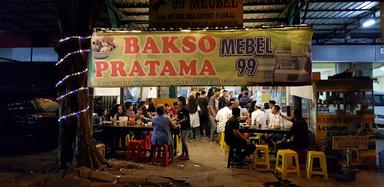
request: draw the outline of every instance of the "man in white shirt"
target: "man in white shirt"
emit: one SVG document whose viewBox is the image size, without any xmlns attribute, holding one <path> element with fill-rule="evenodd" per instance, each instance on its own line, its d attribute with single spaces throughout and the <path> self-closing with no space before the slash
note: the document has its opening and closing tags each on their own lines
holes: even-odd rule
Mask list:
<svg viewBox="0 0 384 187">
<path fill-rule="evenodd" d="M 267 128 L 267 126 L 266 119 L 267 119 L 266 115 L 264 111 L 262 111 L 263 105 L 262 103 L 257 102 L 255 106 L 255 108 L 256 110 L 252 112 L 251 117 L 251 125 L 257 125 L 261 124 L 261 128 Z"/>
<path fill-rule="evenodd" d="M 217 129 L 217 133 L 220 134 L 220 133 L 225 131 L 225 127 L 226 123 L 232 116 L 232 112 L 231 107 L 232 103 L 228 102 L 227 102 L 223 108 L 219 110 L 215 118 L 218 122 Z"/>
<path fill-rule="evenodd" d="M 273 100 L 270 100 L 269 103 L 269 109 L 265 110 L 266 117 L 267 123 L 268 125 L 270 120 L 270 119 L 272 116 L 272 110 L 273 106 L 277 103 Z"/>
<path fill-rule="evenodd" d="M 269 122 L 268 126 L 271 128 L 283 128 L 284 126 L 284 119 L 281 117 L 280 112 L 280 106 L 278 105 L 274 105 L 272 108 L 271 112 L 272 114 L 269 118 Z"/>
</svg>

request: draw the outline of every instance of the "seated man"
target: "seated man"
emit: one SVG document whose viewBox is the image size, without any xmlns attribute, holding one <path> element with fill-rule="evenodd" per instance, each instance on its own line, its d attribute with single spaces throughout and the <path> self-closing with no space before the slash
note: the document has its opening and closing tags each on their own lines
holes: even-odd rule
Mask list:
<svg viewBox="0 0 384 187">
<path fill-rule="evenodd" d="M 225 140 L 226 144 L 232 148 L 235 148 L 238 156 L 238 160 L 239 164 L 242 164 L 245 157 L 251 154 L 255 151 L 255 145 L 251 144 L 250 141 L 243 137 L 239 130 L 240 123 L 239 125 L 240 109 L 238 108 L 233 108 L 232 111 L 232 116 L 227 122 L 225 126 Z"/>
<path fill-rule="evenodd" d="M 280 106 L 278 105 L 273 105 L 271 111 L 271 113 L 269 117 L 269 122 L 268 127 L 271 128 L 275 129 L 276 128 L 281 129 L 279 128 L 284 128 L 284 120 L 280 112 Z M 285 138 L 285 136 L 281 134 L 269 134 L 262 138 L 268 144 L 272 151 L 273 152 L 277 151 L 275 148 L 274 144 L 280 144 Z"/>
</svg>

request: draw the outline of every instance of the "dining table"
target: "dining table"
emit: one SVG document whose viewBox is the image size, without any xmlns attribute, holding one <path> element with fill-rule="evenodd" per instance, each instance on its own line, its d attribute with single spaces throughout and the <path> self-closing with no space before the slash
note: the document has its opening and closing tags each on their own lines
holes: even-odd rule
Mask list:
<svg viewBox="0 0 384 187">
<path fill-rule="evenodd" d="M 288 128 L 260 128 L 245 126 L 240 126 L 239 131 L 242 133 L 254 133 L 271 134 L 288 134 L 290 133 L 290 129 Z"/>
<path fill-rule="evenodd" d="M 102 125 L 98 128 L 102 129 L 103 133 L 103 141 L 106 145 L 109 150 L 113 153 L 116 151 L 125 151 L 126 146 L 126 136 L 128 135 L 132 136 L 133 134 L 135 137 L 135 139 L 144 139 L 145 135 L 147 135 L 154 129 L 153 126 L 145 125 L 122 125 L 110 124 L 108 125 Z"/>
</svg>

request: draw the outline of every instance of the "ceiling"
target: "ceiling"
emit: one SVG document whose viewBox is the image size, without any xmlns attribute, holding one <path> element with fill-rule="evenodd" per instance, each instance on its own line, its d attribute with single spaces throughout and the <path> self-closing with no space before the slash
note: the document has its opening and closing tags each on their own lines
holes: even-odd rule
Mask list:
<svg viewBox="0 0 384 187">
<path fill-rule="evenodd" d="M 374 44 L 381 43 L 380 36 L 380 20 L 379 1 L 336 0 L 244 0 L 243 17 L 243 27 L 254 27 L 297 24 L 306 24 L 311 25 L 314 29 L 313 44 Z M 31 37 L 33 46 L 52 46 L 60 37 L 62 30 L 61 22 L 59 16 L 58 0 L 0 0 L 0 35 L 10 34 L 14 34 Z M 95 27 L 120 27 L 136 29 L 143 29 L 148 28 L 149 11 L 148 4 L 148 0 L 102 0 L 96 15 Z M 368 28 L 363 28 L 361 23 L 370 18 L 375 19 L 377 23 Z"/>
</svg>

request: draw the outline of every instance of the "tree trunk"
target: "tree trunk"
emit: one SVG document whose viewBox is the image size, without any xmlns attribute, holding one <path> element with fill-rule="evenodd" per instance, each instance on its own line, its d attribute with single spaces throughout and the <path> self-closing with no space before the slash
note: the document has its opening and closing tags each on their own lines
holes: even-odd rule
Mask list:
<svg viewBox="0 0 384 187">
<path fill-rule="evenodd" d="M 86 166 L 93 169 L 98 167 L 103 164 L 110 165 L 101 155 L 97 150 L 92 131 L 93 131 L 92 114 L 93 109 L 89 106 L 90 102 L 88 90 L 82 90 L 75 93 L 71 94 L 59 101 L 60 108 L 59 112 L 61 117 L 62 116 L 80 111 L 89 107 L 89 109 L 85 112 L 80 113 L 77 115 L 62 120 L 60 124 L 59 152 L 60 166 L 62 168 L 70 166 L 80 167 L 81 166 Z M 84 53 L 82 54 L 74 54 L 69 57 L 58 66 L 58 72 L 61 72 L 60 78 L 71 74 L 84 71 L 87 67 L 88 63 L 88 53 Z M 73 76 L 67 79 L 58 89 L 59 96 L 60 96 L 82 87 L 87 87 L 87 73 L 76 76 Z M 90 39 L 84 40 L 72 39 L 59 44 L 57 50 L 61 58 L 62 57 L 69 52 L 72 52 L 81 49 L 85 50 L 90 48 Z"/>
<path fill-rule="evenodd" d="M 100 154 L 97 150 L 93 136 L 93 123 L 92 116 L 93 108 L 90 107 L 87 111 L 60 121 L 59 142 L 59 167 L 62 168 L 85 166 L 92 168 L 97 168 L 103 164 L 110 165 Z M 91 34 L 95 19 L 101 6 L 104 1 L 98 0 L 57 0 L 60 29 L 60 32 L 63 37 L 68 36 L 87 36 Z M 81 91 L 71 94 L 59 101 L 59 117 L 80 111 L 87 108 L 90 104 L 90 100 L 88 96 L 88 90 L 81 90 Z M 88 64 L 88 53 L 81 53 L 71 55 L 62 63 L 56 67 L 61 78 L 74 73 L 84 71 Z M 59 55 L 59 58 L 63 58 L 67 54 L 81 49 L 84 50 L 90 49 L 90 39 L 85 40 L 77 39 L 70 39 L 63 42 L 59 42 L 56 51 Z M 87 87 L 87 73 L 68 78 L 63 84 L 58 87 L 58 96 L 68 93 L 81 87 Z"/>
</svg>

